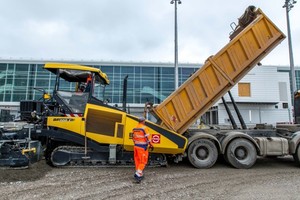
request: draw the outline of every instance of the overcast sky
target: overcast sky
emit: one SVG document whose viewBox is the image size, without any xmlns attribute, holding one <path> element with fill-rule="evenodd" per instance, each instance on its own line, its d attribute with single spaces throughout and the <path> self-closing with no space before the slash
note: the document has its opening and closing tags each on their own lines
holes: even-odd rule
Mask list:
<svg viewBox="0 0 300 200">
<path fill-rule="evenodd" d="M 10 58 L 15 59 L 25 58 L 40 59 L 64 59 L 104 61 L 174 62 L 174 5 L 170 4 L 170 0 L 0 0 L 0 45 L 0 59 Z M 231 31 L 230 22 L 237 22 L 237 18 L 241 16 L 248 5 L 254 5 L 262 9 L 265 14 L 286 34 L 287 33 L 285 8 L 282 8 L 285 0 L 217 0 L 213 1 L 203 0 L 182 0 L 182 4 L 178 5 L 178 43 L 179 63 L 203 63 L 209 56 L 217 53 L 229 40 L 228 36 Z M 290 18 L 294 57 L 295 66 L 300 66 L 300 1 L 290 12 Z M 289 66 L 288 40 L 286 39 L 262 61 L 262 65 L 280 65 Z"/>
</svg>

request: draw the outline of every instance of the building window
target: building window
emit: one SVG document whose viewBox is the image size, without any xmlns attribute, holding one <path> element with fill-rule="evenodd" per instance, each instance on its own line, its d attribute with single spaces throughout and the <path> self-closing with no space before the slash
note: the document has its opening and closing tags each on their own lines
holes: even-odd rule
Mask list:
<svg viewBox="0 0 300 200">
<path fill-rule="evenodd" d="M 251 96 L 250 87 L 250 83 L 238 83 L 238 92 L 240 97 L 249 97 Z"/>
<path fill-rule="evenodd" d="M 282 103 L 282 107 L 285 109 L 289 108 L 288 107 L 288 103 Z"/>
<path fill-rule="evenodd" d="M 279 100 L 282 101 L 288 101 L 287 84 L 286 82 L 279 82 Z"/>
</svg>

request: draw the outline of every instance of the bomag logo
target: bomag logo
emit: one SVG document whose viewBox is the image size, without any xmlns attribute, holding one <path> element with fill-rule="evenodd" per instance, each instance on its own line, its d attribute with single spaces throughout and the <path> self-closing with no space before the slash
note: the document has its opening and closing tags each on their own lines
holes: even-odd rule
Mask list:
<svg viewBox="0 0 300 200">
<path fill-rule="evenodd" d="M 70 122 L 75 120 L 72 118 L 54 118 L 53 121 L 64 122 Z"/>
</svg>

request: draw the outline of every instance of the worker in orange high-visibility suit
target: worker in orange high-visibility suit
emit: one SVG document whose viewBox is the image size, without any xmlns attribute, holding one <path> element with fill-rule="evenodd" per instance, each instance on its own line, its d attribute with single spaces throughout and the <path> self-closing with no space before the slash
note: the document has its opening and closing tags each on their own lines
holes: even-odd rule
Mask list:
<svg viewBox="0 0 300 200">
<path fill-rule="evenodd" d="M 147 164 L 148 160 L 149 153 L 148 150 L 148 146 L 150 146 L 150 148 L 154 148 L 153 147 L 149 139 L 149 133 L 148 129 L 145 125 L 145 118 L 142 117 L 138 119 L 139 122 L 136 128 L 133 129 L 134 152 L 134 158 L 136 173 L 135 171 L 134 177 L 137 182 L 140 183 L 143 178 L 143 172 Z"/>
<path fill-rule="evenodd" d="M 85 84 L 86 86 L 84 92 L 90 92 L 92 85 L 91 86 L 92 82 L 92 76 L 90 75 L 89 74 Z"/>
</svg>

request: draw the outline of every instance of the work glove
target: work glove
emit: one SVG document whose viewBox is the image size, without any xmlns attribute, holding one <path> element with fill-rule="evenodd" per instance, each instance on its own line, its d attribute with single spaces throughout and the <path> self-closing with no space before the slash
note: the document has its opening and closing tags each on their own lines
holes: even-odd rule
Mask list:
<svg viewBox="0 0 300 200">
<path fill-rule="evenodd" d="M 150 142 L 149 145 L 149 150 L 152 151 L 154 150 L 154 148 L 152 144 Z"/>
</svg>

